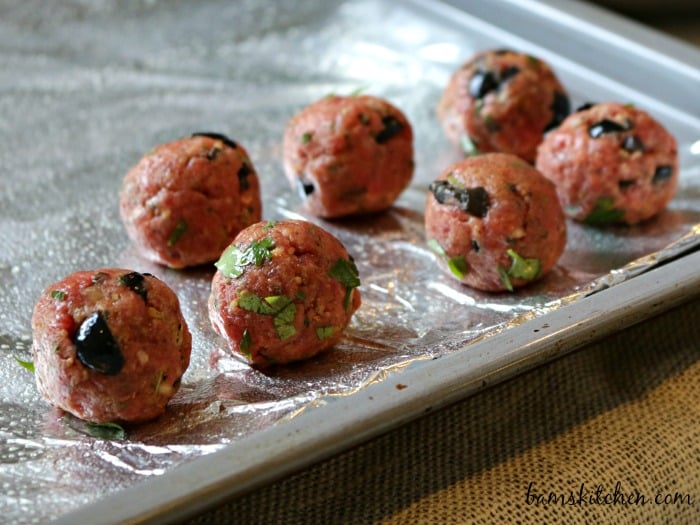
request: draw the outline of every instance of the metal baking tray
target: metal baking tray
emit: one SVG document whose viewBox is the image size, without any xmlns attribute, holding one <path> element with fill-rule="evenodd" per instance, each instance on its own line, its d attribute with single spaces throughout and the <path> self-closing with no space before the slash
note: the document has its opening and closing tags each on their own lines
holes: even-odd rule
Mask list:
<svg viewBox="0 0 700 525">
<path fill-rule="evenodd" d="M 5 117 L 0 123 L 0 283 L 4 292 L 0 298 L 0 515 L 11 523 L 162 523 L 179 521 L 229 497 L 242 494 L 424 414 L 700 295 L 700 50 L 602 10 L 574 0 L 370 0 L 274 2 L 208 0 L 196 3 L 161 1 L 121 4 L 108 0 L 55 3 L 49 11 L 37 0 L 0 3 L 0 106 Z M 262 179 L 265 218 L 307 217 L 280 172 L 282 127 L 294 111 L 329 92 L 350 93 L 359 88 L 386 97 L 402 107 L 415 125 L 417 172 L 413 183 L 390 212 L 368 220 L 321 223 L 344 241 L 361 268 L 363 303 L 344 341 L 328 355 L 267 376 L 227 356 L 222 341 L 211 334 L 204 305 L 212 272 L 205 267 L 176 273 L 140 260 L 127 241 L 116 212 L 115 197 L 125 170 L 155 144 L 201 130 L 225 132 L 247 147 Z M 422 210 L 427 185 L 442 167 L 459 157 L 443 137 L 434 118 L 435 103 L 451 72 L 475 51 L 497 47 L 520 49 L 547 60 L 569 90 L 574 103 L 609 100 L 631 102 L 651 112 L 678 137 L 681 158 L 681 182 L 677 196 L 662 217 L 638 227 L 597 230 L 571 224 L 568 249 L 550 278 L 512 295 L 471 292 L 437 274 L 422 235 Z M 42 288 L 74 270 L 116 265 L 155 273 L 176 289 L 194 336 L 193 361 L 167 416 L 133 431 L 125 441 L 109 441 L 84 434 L 79 422 L 56 414 L 37 397 L 32 377 L 14 361 L 29 358 L 31 309 Z"/>
</svg>

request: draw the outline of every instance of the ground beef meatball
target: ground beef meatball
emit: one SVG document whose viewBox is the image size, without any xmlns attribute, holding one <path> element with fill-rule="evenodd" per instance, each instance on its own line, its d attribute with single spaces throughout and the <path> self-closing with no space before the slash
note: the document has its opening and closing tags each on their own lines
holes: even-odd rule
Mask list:
<svg viewBox="0 0 700 525">
<path fill-rule="evenodd" d="M 360 307 L 359 278 L 357 267 L 340 241 L 323 229 L 309 222 L 298 220 L 288 220 L 277 222 L 260 222 L 243 230 L 216 263 L 218 270 L 214 276 L 209 303 L 210 318 L 215 331 L 224 337 L 233 351 L 246 357 L 249 362 L 258 365 L 286 363 L 311 357 L 337 343 L 353 314 Z"/>
<path fill-rule="evenodd" d="M 676 140 L 661 124 L 644 111 L 630 105 L 608 102 L 584 107 L 571 115 L 555 130 L 548 135 L 539 148 L 536 163 L 537 168 L 556 184 L 559 197 L 568 217 L 594 225 L 617 223 L 635 224 L 653 217 L 666 207 L 676 191 L 679 172 L 679 164 Z"/>
<path fill-rule="evenodd" d="M 438 117 L 449 139 L 468 154 L 491 152 L 512 153 L 532 163 L 535 159 L 537 146 L 541 141 L 545 132 L 557 126 L 569 114 L 570 105 L 567 93 L 548 64 L 533 56 L 508 50 L 490 50 L 477 53 L 453 74 L 438 105 Z"/>
<path fill-rule="evenodd" d="M 261 203 L 258 177 L 246 150 L 239 144 L 222 135 L 214 133 L 197 133 L 191 136 L 160 145 L 144 156 L 125 176 L 120 196 L 120 213 L 129 236 L 144 256 L 160 264 L 174 268 L 181 268 L 215 261 L 224 249 L 241 229 L 261 219 Z"/>
<path fill-rule="evenodd" d="M 400 110 L 383 99 L 367 95 L 352 96 L 328 96 L 308 106 L 290 120 L 284 133 L 284 167 L 286 175 L 294 187 L 298 188 L 308 210 L 314 215 L 325 218 L 332 218 L 376 212 L 389 208 L 411 181 L 414 169 L 413 132 L 410 123 Z"/>
<path fill-rule="evenodd" d="M 178 298 L 168 286 L 154 276 L 123 269 L 99 269 L 92 271 L 80 271 L 70 275 L 46 288 L 36 304 L 32 320 L 35 375 L 39 393 L 52 405 L 90 422 L 141 422 L 155 418 L 164 412 L 167 403 L 179 388 L 181 378 L 190 363 L 191 337 L 181 312 Z"/>
<path fill-rule="evenodd" d="M 490 153 L 465 159 L 447 168 L 430 186 L 425 213 L 426 238 L 429 246 L 436 252 L 440 267 L 466 285 L 485 291 L 512 291 L 541 277 L 554 266 L 564 249 L 566 242 L 566 222 L 553 184 L 528 163 L 513 155 L 500 153 Z"/>
</svg>

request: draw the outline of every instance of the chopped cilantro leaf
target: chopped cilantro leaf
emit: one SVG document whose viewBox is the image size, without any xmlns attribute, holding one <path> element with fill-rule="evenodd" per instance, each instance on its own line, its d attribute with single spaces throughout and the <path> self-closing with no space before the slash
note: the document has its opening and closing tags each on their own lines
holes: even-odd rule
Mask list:
<svg viewBox="0 0 700 525">
<path fill-rule="evenodd" d="M 115 423 L 87 423 L 86 428 L 91 436 L 102 439 L 111 440 L 122 440 L 126 438 L 126 432 L 124 428 Z"/>
<path fill-rule="evenodd" d="M 428 247 L 435 253 L 440 256 L 443 257 L 445 256 L 445 252 L 444 250 L 437 240 L 437 239 L 432 238 L 427 241 L 427 243 Z"/>
<path fill-rule="evenodd" d="M 33 373 L 35 372 L 35 369 L 34 364 L 32 361 L 28 361 L 22 360 L 15 356 L 13 356 L 16 362 L 25 369 Z"/>
<path fill-rule="evenodd" d="M 274 246 L 274 241 L 270 238 L 265 238 L 258 241 L 251 242 L 247 247 L 243 248 L 236 245 L 230 245 L 223 253 L 215 265 L 226 277 L 233 278 L 239 277 L 243 273 L 245 266 L 253 264 L 258 266 L 262 265 L 265 260 L 272 257 L 271 253 Z"/>
<path fill-rule="evenodd" d="M 619 222 L 624 216 L 624 210 L 621 210 L 614 207 L 614 197 L 602 197 L 597 200 L 594 208 L 584 219 L 584 223 L 591 225 L 604 225 Z"/>
<path fill-rule="evenodd" d="M 328 275 L 342 284 L 347 288 L 351 288 L 358 287 L 361 283 L 359 277 L 359 272 L 355 264 L 352 260 L 341 259 L 336 261 L 329 271 Z"/>
<path fill-rule="evenodd" d="M 65 299 L 67 295 L 64 291 L 60 290 L 52 290 L 50 294 L 51 298 L 57 300 L 63 300 Z"/>
<path fill-rule="evenodd" d="M 316 327 L 315 331 L 318 339 L 323 340 L 330 338 L 334 335 L 335 331 L 335 327 L 331 325 L 331 326 Z"/>
<path fill-rule="evenodd" d="M 509 276 L 519 279 L 528 280 L 534 280 L 539 276 L 541 269 L 541 263 L 539 259 L 535 258 L 524 258 L 512 249 L 508 249 L 507 254 L 511 257 L 512 261 L 511 267 L 507 272 Z"/>
<path fill-rule="evenodd" d="M 458 256 L 447 259 L 447 265 L 450 270 L 458 279 L 462 279 L 467 272 L 468 268 L 466 261 L 464 256 Z"/>
<path fill-rule="evenodd" d="M 459 279 L 462 279 L 468 271 L 468 266 L 465 257 L 461 255 L 449 258 L 443 248 L 436 239 L 432 238 L 427 241 L 428 247 L 442 259 L 445 261 L 451 273 Z"/>
<path fill-rule="evenodd" d="M 250 360 L 252 357 L 250 350 L 253 344 L 252 338 L 247 328 L 243 332 L 241 340 L 239 346 L 240 351 L 244 353 Z"/>
<path fill-rule="evenodd" d="M 254 294 L 243 289 L 238 295 L 237 302 L 239 307 L 245 310 L 264 315 L 274 315 L 276 311 L 273 306 Z"/>
<path fill-rule="evenodd" d="M 277 335 L 280 340 L 285 340 L 291 337 L 296 334 L 296 330 L 293 325 L 285 324 L 278 324 L 277 321 L 278 318 L 275 318 L 275 327 Z"/>
<path fill-rule="evenodd" d="M 341 259 L 337 260 L 333 267 L 329 270 L 328 275 L 339 282 L 345 287 L 346 291 L 344 299 L 344 309 L 348 309 L 353 288 L 360 286 L 359 272 L 355 264 L 352 260 Z"/>
<path fill-rule="evenodd" d="M 168 246 L 172 246 L 178 242 L 182 236 L 188 229 L 188 224 L 184 219 L 180 219 L 172 231 L 169 238 L 167 242 Z"/>
<path fill-rule="evenodd" d="M 499 274 L 503 282 L 505 287 L 508 291 L 513 292 L 514 290 L 508 274 L 506 270 L 499 266 L 498 269 Z"/>
<path fill-rule="evenodd" d="M 464 134 L 460 136 L 460 145 L 467 156 L 477 156 L 480 152 L 475 142 L 468 136 L 468 135 Z"/>
<path fill-rule="evenodd" d="M 296 332 L 294 325 L 294 321 L 296 317 L 296 306 L 288 296 L 283 295 L 273 296 L 269 296 L 262 299 L 256 295 L 243 289 L 238 296 L 237 304 L 242 309 L 262 315 L 272 316 L 276 332 L 279 338 L 283 340 L 293 336 Z"/>
</svg>

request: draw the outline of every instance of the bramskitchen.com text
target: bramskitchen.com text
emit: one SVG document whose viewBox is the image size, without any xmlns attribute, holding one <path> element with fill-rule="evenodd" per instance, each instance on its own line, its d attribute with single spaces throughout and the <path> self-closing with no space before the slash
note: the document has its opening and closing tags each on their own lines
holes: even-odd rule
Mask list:
<svg viewBox="0 0 700 525">
<path fill-rule="evenodd" d="M 525 501 L 527 505 L 546 507 L 551 506 L 565 506 L 608 505 L 625 506 L 666 505 L 691 506 L 696 505 L 696 496 L 687 493 L 659 490 L 655 492 L 645 494 L 635 490 L 624 490 L 622 483 L 618 481 L 612 489 L 601 484 L 587 486 L 584 482 L 574 490 L 553 491 L 543 490 L 536 486 L 535 482 L 530 482 L 525 493 Z"/>
</svg>

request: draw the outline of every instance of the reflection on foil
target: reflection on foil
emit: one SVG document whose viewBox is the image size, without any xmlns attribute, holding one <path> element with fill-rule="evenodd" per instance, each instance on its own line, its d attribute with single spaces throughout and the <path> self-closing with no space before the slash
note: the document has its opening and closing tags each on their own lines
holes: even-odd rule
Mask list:
<svg viewBox="0 0 700 525">
<path fill-rule="evenodd" d="M 487 294 L 465 288 L 439 272 L 423 236 L 423 210 L 428 183 L 458 155 L 445 140 L 435 118 L 435 104 L 452 69 L 479 48 L 508 46 L 473 19 L 449 20 L 421 5 L 386 0 L 269 2 L 254 0 L 184 3 L 156 0 L 123 6 L 107 0 L 92 2 L 69 1 L 53 5 L 49 15 L 38 0 L 5 5 L 0 23 L 0 121 L 2 168 L 0 175 L 0 447 L 0 514 L 12 524 L 40 523 L 108 494 L 217 450 L 237 440 L 329 402 L 329 397 L 351 395 L 399 370 L 452 352 L 469 351 L 469 344 L 629 278 L 698 247 L 700 238 L 700 160 L 697 155 L 698 129 L 660 114 L 679 139 L 683 172 L 678 194 L 668 212 L 648 224 L 599 230 L 570 223 L 568 247 L 558 266 L 545 279 L 513 294 Z M 225 133 L 246 146 L 262 179 L 265 219 L 302 218 L 316 222 L 341 239 L 357 262 L 362 278 L 363 303 L 338 346 L 310 361 L 270 370 L 256 370 L 231 355 L 209 325 L 207 302 L 213 267 L 174 272 L 142 260 L 130 246 L 119 219 L 116 198 L 124 172 L 154 145 L 203 129 Z M 36 393 L 33 376 L 14 361 L 30 359 L 32 309 L 41 289 L 75 270 L 115 266 L 154 273 L 176 290 L 193 336 L 193 358 L 180 390 L 162 419 L 129 429 L 127 439 L 115 441 L 94 438 L 79 421 L 49 409 Z M 329 93 L 350 93 L 359 88 L 389 99 L 403 109 L 413 123 L 416 141 L 415 181 L 390 211 L 369 218 L 330 222 L 307 216 L 281 168 L 281 137 L 287 120 L 305 105 Z M 587 99 L 575 90 L 583 72 L 561 71 L 576 104 Z"/>
</svg>

